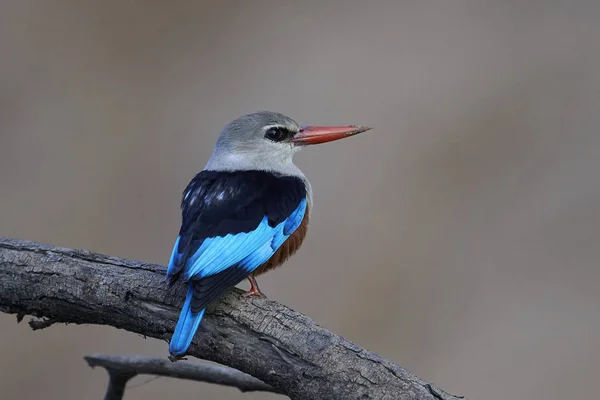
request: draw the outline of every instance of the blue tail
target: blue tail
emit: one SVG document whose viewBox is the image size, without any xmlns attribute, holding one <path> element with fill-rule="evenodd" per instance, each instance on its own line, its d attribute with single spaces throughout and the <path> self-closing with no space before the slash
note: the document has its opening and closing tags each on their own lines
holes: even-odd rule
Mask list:
<svg viewBox="0 0 600 400">
<path fill-rule="evenodd" d="M 199 326 L 205 311 L 204 309 L 194 314 L 191 309 L 191 302 L 193 295 L 193 290 L 191 284 L 184 304 L 175 330 L 170 341 L 169 352 L 173 355 L 180 356 L 185 354 Z"/>
</svg>

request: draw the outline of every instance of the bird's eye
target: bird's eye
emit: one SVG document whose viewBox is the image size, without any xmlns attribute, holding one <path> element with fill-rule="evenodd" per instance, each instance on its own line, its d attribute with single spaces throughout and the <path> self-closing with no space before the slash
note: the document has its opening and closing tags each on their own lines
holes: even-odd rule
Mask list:
<svg viewBox="0 0 600 400">
<path fill-rule="evenodd" d="M 287 130 L 286 132 L 285 128 L 279 127 L 272 127 L 267 130 L 265 134 L 265 138 L 275 142 L 279 142 L 285 139 L 287 135 Z"/>
</svg>

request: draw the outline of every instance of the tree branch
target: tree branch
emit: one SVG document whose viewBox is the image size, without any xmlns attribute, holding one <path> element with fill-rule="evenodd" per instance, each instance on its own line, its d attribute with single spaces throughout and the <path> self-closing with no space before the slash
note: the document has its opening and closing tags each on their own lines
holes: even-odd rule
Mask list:
<svg viewBox="0 0 600 400">
<path fill-rule="evenodd" d="M 307 317 L 273 301 L 261 298 L 241 298 L 239 289 L 233 289 L 216 304 L 210 306 L 188 354 L 223 364 L 252 375 L 294 399 L 397 399 L 453 400 L 457 398 L 416 377 L 404 369 L 326 330 Z M 186 292 L 184 284 L 167 287 L 164 266 L 138 262 L 92 253 L 88 251 L 52 247 L 31 242 L 0 238 L 0 311 L 48 318 L 41 326 L 58 322 L 107 325 L 167 341 L 170 337 Z"/>
<path fill-rule="evenodd" d="M 93 355 L 84 357 L 90 367 L 100 366 L 106 369 L 109 375 L 109 383 L 105 397 L 106 400 L 118 400 L 122 398 L 126 383 L 136 375 L 145 374 L 206 382 L 237 388 L 243 392 L 259 391 L 283 394 L 282 392 L 263 382 L 249 375 L 231 368 L 215 365 L 194 363 L 183 361 L 174 363 L 166 359 L 136 356 L 125 356 Z"/>
</svg>

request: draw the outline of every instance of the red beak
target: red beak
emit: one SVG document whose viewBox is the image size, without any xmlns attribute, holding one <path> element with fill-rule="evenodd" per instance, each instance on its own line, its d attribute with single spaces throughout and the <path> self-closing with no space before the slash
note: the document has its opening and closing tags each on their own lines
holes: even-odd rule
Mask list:
<svg viewBox="0 0 600 400">
<path fill-rule="evenodd" d="M 301 145 L 308 145 L 324 143 L 341 139 L 355 135 L 373 129 L 369 127 L 359 126 L 303 126 L 294 136 L 291 140 L 294 143 Z"/>
</svg>

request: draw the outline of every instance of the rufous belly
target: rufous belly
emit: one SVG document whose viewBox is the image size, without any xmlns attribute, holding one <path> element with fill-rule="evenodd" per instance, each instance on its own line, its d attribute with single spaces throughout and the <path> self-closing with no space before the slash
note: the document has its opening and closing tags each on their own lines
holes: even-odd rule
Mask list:
<svg viewBox="0 0 600 400">
<path fill-rule="evenodd" d="M 307 232 L 309 219 L 308 208 L 300 225 L 267 262 L 263 264 L 254 271 L 252 275 L 257 276 L 262 274 L 281 265 L 300 248 Z"/>
</svg>

